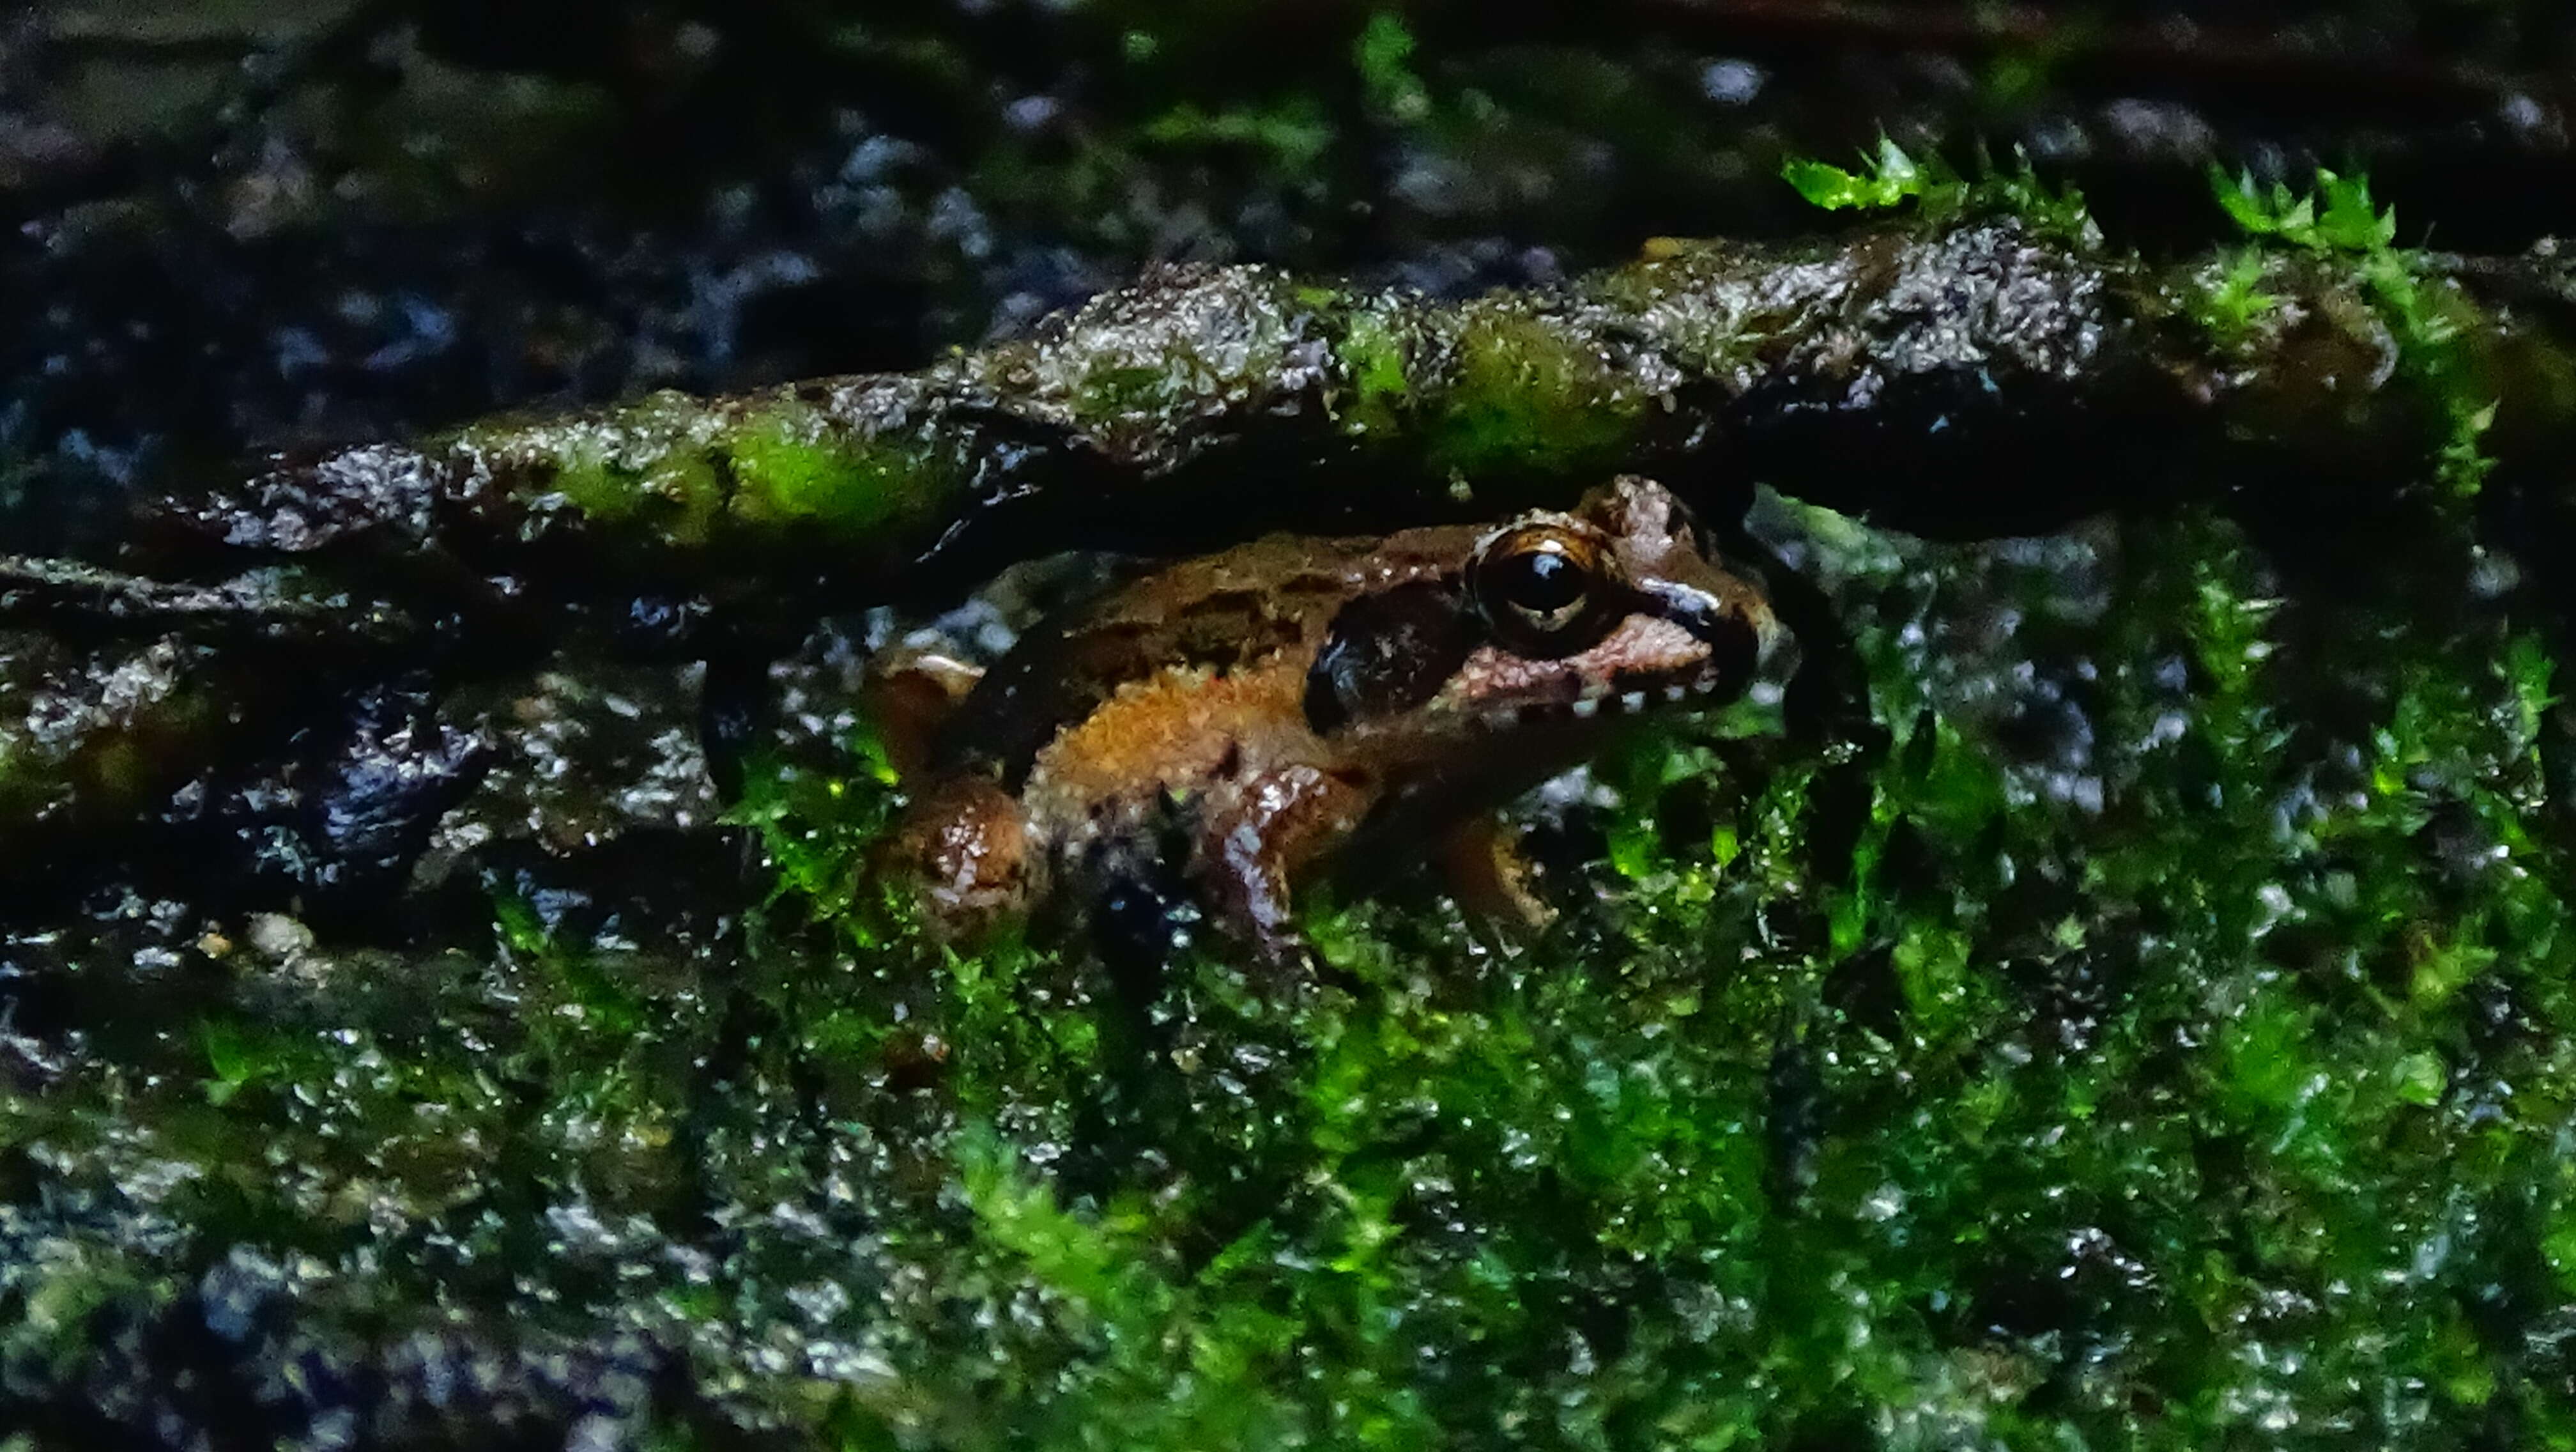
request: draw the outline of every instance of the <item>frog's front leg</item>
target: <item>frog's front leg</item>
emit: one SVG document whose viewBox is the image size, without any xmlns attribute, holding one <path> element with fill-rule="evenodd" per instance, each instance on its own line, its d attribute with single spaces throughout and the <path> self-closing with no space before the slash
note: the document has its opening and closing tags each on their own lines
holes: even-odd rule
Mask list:
<svg viewBox="0 0 2576 1452">
<path fill-rule="evenodd" d="M 1383 792 L 1379 782 L 1363 772 L 1298 763 L 1259 772 L 1209 791 L 1203 801 L 1191 871 L 1193 884 L 1222 931 L 1251 947 L 1267 967 L 1304 973 L 1312 969 L 1310 949 L 1293 922 L 1293 884 L 1357 830 Z"/>
</svg>

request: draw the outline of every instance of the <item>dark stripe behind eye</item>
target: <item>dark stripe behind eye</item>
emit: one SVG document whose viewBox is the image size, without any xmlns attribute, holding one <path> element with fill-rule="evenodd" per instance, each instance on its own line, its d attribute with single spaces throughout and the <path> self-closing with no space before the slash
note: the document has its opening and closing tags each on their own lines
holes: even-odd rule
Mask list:
<svg viewBox="0 0 2576 1452">
<path fill-rule="evenodd" d="M 1355 719 L 1383 717 L 1411 709 L 1430 700 L 1463 663 L 1478 641 L 1476 618 L 1453 582 L 1417 581 L 1350 601 L 1332 619 L 1308 677 L 1303 703 L 1310 728 L 1323 735 L 1341 729 Z"/>
</svg>

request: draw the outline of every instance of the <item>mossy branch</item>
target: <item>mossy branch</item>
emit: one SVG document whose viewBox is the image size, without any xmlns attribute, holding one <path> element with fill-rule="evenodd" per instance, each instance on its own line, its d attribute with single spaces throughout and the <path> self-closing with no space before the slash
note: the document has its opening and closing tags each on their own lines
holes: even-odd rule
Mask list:
<svg viewBox="0 0 2576 1452">
<path fill-rule="evenodd" d="M 2495 414 L 2487 454 L 2500 465 L 2563 451 L 2576 418 L 2576 364 L 2563 337 L 2504 304 L 2496 281 L 2543 263 L 2486 265 L 2479 292 L 2425 264 L 2397 316 L 2380 258 L 2289 246 L 2163 266 L 2105 255 L 2083 236 L 2000 218 L 1785 246 L 1657 242 L 1640 261 L 1549 289 L 1446 304 L 1407 293 L 1306 285 L 1263 267 L 1168 269 L 1054 320 L 1029 339 L 953 356 L 916 374 L 840 377 L 703 402 L 673 393 L 564 419 L 478 424 L 418 445 L 371 445 L 275 466 L 245 486 L 155 507 L 149 569 L 194 572 L 280 557 L 378 557 L 446 582 L 509 579 L 544 596 L 614 584 L 723 603 L 886 600 L 947 585 L 996 561 L 1080 542 L 1175 549 L 1272 528 L 1359 529 L 1565 498 L 1613 470 L 1653 471 L 1707 498 L 1761 483 L 1911 531 L 1952 536 L 2023 532 L 2189 487 L 2257 487 L 2283 469 L 2393 491 L 2433 478 L 2467 395 Z M 2438 334 L 2439 366 L 2399 366 Z"/>
</svg>

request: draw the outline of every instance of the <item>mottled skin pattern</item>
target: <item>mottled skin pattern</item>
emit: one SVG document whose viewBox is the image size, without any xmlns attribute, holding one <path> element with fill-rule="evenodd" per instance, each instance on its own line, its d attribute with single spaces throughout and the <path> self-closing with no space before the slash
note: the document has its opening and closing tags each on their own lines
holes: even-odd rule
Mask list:
<svg viewBox="0 0 2576 1452">
<path fill-rule="evenodd" d="M 1165 569 L 1035 630 L 975 685 L 943 732 L 923 791 L 891 844 L 935 928 L 962 937 L 1051 903 L 1089 905 L 1124 890 L 1180 891 L 1222 930 L 1273 964 L 1296 964 L 1305 952 L 1291 918 L 1291 887 L 1361 834 L 1433 831 L 1581 758 L 1611 715 L 1669 702 L 1726 700 L 1742 690 L 1779 631 L 1759 590 L 1708 558 L 1685 511 L 1658 483 L 1625 477 L 1592 492 L 1573 513 L 1535 512 L 1496 525 L 1433 527 L 1356 540 L 1277 536 Z"/>
</svg>

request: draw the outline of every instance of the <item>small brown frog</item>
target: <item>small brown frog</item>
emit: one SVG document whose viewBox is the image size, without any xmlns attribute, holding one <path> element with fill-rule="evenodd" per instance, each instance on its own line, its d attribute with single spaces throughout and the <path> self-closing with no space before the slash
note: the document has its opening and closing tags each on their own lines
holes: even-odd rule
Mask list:
<svg viewBox="0 0 2576 1452">
<path fill-rule="evenodd" d="M 1182 896 L 1271 965 L 1296 965 L 1306 953 L 1291 918 L 1290 888 L 1359 837 L 1416 841 L 1581 759 L 1608 717 L 1666 703 L 1724 701 L 1743 691 L 1781 632 L 1761 591 L 1708 556 L 1686 509 L 1659 483 L 1626 476 L 1590 493 L 1573 512 L 1533 511 L 1497 525 L 1426 527 L 1373 538 L 1272 537 L 1162 570 L 1036 627 L 969 690 L 930 751 L 930 779 L 890 842 L 889 865 L 909 878 L 933 928 L 953 938 L 1068 901 L 1103 911 Z"/>
</svg>

